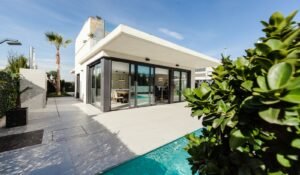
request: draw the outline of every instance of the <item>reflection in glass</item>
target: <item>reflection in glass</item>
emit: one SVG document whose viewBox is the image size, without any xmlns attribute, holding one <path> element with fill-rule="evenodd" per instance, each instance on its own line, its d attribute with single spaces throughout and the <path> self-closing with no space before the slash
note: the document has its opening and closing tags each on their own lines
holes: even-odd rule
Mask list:
<svg viewBox="0 0 300 175">
<path fill-rule="evenodd" d="M 149 81 L 150 85 L 149 94 L 150 98 L 150 102 L 151 104 L 155 104 L 154 91 L 154 69 L 152 66 L 150 69 L 150 79 Z"/>
<path fill-rule="evenodd" d="M 187 75 L 188 77 L 187 72 L 181 72 L 181 101 L 184 101 L 185 99 L 184 95 L 183 94 L 184 91 L 187 87 L 188 80 L 187 77 Z"/>
<path fill-rule="evenodd" d="M 151 104 L 150 103 L 151 98 L 150 95 L 150 82 L 151 84 L 150 77 L 150 68 L 151 67 L 147 66 L 138 65 L 137 68 L 137 85 L 136 94 L 137 106 L 142 106 Z"/>
<path fill-rule="evenodd" d="M 90 102 L 94 105 L 98 107 L 100 107 L 101 89 L 101 70 L 100 63 L 97 64 L 92 66 L 91 66 L 89 70 L 90 86 Z"/>
<path fill-rule="evenodd" d="M 136 94 L 135 88 L 136 90 L 135 85 L 136 87 L 135 82 L 136 84 L 135 77 L 135 66 L 136 65 L 132 64 L 130 66 L 130 78 L 129 76 L 130 80 L 130 107 L 135 107 L 136 101 L 135 97 L 136 97 L 135 93 Z"/>
<path fill-rule="evenodd" d="M 178 71 L 173 71 L 173 83 L 172 81 L 173 85 L 172 83 L 173 89 L 173 102 L 177 102 L 179 101 L 180 91 L 180 72 Z"/>
<path fill-rule="evenodd" d="M 112 110 L 119 109 L 128 108 L 129 106 L 129 65 L 128 63 L 118 62 L 112 61 L 112 65 L 111 84 L 111 108 Z"/>
<path fill-rule="evenodd" d="M 169 70 L 167 69 L 159 68 L 155 68 L 155 101 L 157 104 L 162 103 L 168 103 L 169 101 Z"/>
<path fill-rule="evenodd" d="M 172 71 L 172 79 L 168 78 L 171 76 L 169 74 L 170 70 L 166 68 L 160 68 L 148 65 L 141 64 L 135 63 L 129 63 L 114 61 L 112 61 L 111 84 L 111 110 L 139 107 L 140 106 L 146 106 L 156 104 L 163 104 L 168 103 L 172 100 L 173 102 L 177 102 L 185 100 L 181 92 L 188 87 L 188 72 L 176 70 Z M 93 77 L 96 83 L 97 77 Z M 99 85 L 99 91 L 101 88 Z M 97 90 L 95 93 L 98 94 Z M 95 84 L 93 87 L 97 85 Z"/>
</svg>

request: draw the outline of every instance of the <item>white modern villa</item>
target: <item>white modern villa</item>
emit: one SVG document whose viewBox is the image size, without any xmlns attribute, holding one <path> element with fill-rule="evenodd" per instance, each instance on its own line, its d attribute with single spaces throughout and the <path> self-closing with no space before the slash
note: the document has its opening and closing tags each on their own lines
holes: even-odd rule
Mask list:
<svg viewBox="0 0 300 175">
<path fill-rule="evenodd" d="M 104 21 L 99 17 L 88 17 L 76 39 L 75 48 L 75 73 L 76 77 L 75 90 L 75 96 L 84 102 L 92 104 L 99 108 L 104 112 L 114 110 L 161 104 L 165 104 L 185 101 L 182 92 L 185 88 L 194 87 L 195 83 L 195 69 L 201 67 L 213 67 L 219 64 L 219 61 L 206 55 L 197 52 L 175 44 L 155 36 L 121 24 L 108 34 L 105 30 Z"/>
</svg>

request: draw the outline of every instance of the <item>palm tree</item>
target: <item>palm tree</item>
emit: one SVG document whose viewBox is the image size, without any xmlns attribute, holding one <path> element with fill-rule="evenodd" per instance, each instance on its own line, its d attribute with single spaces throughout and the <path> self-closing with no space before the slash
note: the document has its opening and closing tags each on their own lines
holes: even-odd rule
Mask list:
<svg viewBox="0 0 300 175">
<path fill-rule="evenodd" d="M 70 41 L 72 40 L 65 40 L 60 34 L 52 32 L 46 32 L 45 34 L 48 41 L 56 47 L 56 59 L 57 71 L 56 84 L 57 90 L 56 88 L 57 94 L 57 95 L 61 95 L 60 77 L 60 49 L 62 46 L 65 47 L 72 42 Z"/>
</svg>

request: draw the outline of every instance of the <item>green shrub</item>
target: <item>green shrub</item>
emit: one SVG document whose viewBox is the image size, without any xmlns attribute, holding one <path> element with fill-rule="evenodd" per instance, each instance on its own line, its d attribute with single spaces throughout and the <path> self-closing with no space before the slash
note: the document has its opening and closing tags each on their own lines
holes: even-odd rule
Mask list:
<svg viewBox="0 0 300 175">
<path fill-rule="evenodd" d="M 281 13 L 277 12 L 270 17 L 269 22 L 261 21 L 264 26 L 265 37 L 260 38 L 260 42 L 256 43 L 254 48 L 246 50 L 246 56 L 240 57 L 233 61 L 226 57 L 222 57 L 222 64 L 213 70 L 213 84 L 202 83 L 199 88 L 185 91 L 185 96 L 192 110 L 192 115 L 200 118 L 204 127 L 202 136 L 188 135 L 189 143 L 185 149 L 191 155 L 188 159 L 193 173 L 208 174 L 246 174 L 300 174 L 300 70 L 300 25 L 292 21 L 297 12 L 295 12 L 285 18 Z"/>
<path fill-rule="evenodd" d="M 10 73 L 2 71 L 0 71 L 0 118 L 4 116 L 6 112 L 7 111 L 15 107 L 16 105 L 17 94 L 16 91 L 16 82 Z"/>
</svg>

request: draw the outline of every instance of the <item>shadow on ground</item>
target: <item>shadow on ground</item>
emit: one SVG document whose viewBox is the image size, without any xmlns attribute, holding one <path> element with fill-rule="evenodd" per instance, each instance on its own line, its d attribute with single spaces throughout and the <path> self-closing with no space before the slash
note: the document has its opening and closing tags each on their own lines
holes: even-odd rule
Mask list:
<svg viewBox="0 0 300 175">
<path fill-rule="evenodd" d="M 55 110 L 46 118 L 50 121 L 49 125 L 38 123 L 43 120 L 34 121 L 32 128 L 36 125 L 44 127 L 44 136 L 42 144 L 22 148 L 10 151 L 0 153 L 0 174 L 52 174 L 94 174 L 121 163 L 131 158 L 136 156 L 118 137 L 118 133 L 113 133 L 104 126 L 92 119 L 92 117 L 85 114 L 76 106 L 68 104 L 61 104 L 58 100 L 58 108 L 69 108 L 63 112 L 60 112 L 59 116 L 54 116 Z M 22 128 L 17 128 L 16 132 L 28 131 L 29 126 Z M 38 111 L 33 115 L 46 115 L 45 111 Z M 3 129 L 0 132 L 5 132 Z"/>
</svg>

